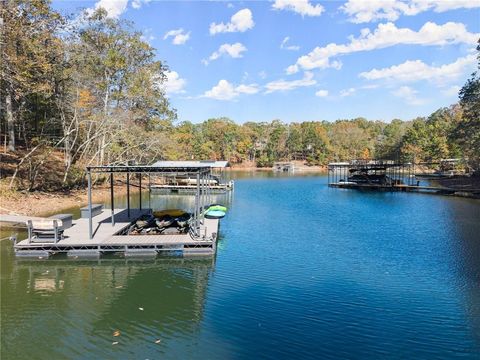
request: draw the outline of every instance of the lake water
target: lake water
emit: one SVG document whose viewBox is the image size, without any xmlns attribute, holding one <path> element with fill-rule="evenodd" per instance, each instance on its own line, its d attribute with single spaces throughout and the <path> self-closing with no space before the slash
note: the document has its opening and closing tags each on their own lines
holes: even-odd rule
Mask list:
<svg viewBox="0 0 480 360">
<path fill-rule="evenodd" d="M 222 201 L 230 203 L 230 210 L 221 223 L 219 249 L 215 259 L 193 260 L 178 258 L 161 258 L 150 261 L 136 261 L 112 258 L 82 262 L 65 260 L 15 261 L 10 241 L 1 241 L 1 359 L 8 359 L 269 359 L 306 358 L 329 359 L 406 359 L 480 359 L 480 201 L 419 194 L 362 192 L 328 188 L 326 176 L 272 177 L 267 174 L 237 174 L 234 196 Z M 188 206 L 189 199 L 173 196 L 150 199 L 155 206 Z"/>
</svg>

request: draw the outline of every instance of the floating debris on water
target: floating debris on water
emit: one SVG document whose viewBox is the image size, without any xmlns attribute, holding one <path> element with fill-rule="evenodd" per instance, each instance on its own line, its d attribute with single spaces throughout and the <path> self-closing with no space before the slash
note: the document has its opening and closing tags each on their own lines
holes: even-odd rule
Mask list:
<svg viewBox="0 0 480 360">
<path fill-rule="evenodd" d="M 118 330 L 116 330 L 113 332 L 113 336 L 116 337 L 120 336 L 121 334 L 122 333 Z"/>
<path fill-rule="evenodd" d="M 116 341 L 111 343 L 113 344 L 111 345 L 116 345 L 120 342 Z"/>
<path fill-rule="evenodd" d="M 161 341 L 161 339 L 158 339 L 154 342 L 157 344 L 159 344 Z"/>
<path fill-rule="evenodd" d="M 142 311 L 144 311 L 144 308 L 142 307 L 137 308 Z"/>
</svg>

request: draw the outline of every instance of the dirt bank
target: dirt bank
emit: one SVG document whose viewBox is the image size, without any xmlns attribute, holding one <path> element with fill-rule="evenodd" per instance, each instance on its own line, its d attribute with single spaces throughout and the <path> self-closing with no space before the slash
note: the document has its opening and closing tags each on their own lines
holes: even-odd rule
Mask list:
<svg viewBox="0 0 480 360">
<path fill-rule="evenodd" d="M 39 216 L 56 212 L 60 212 L 64 209 L 71 208 L 77 206 L 85 206 L 88 202 L 87 189 L 82 190 L 76 190 L 63 193 L 49 193 L 43 192 L 21 193 L 15 193 L 11 195 L 2 196 L 0 203 L 0 214 L 13 214 Z M 92 195 L 93 202 L 102 202 L 110 198 L 110 188 L 106 185 L 102 185 L 94 188 Z M 115 195 L 126 194 L 126 187 L 123 185 L 115 185 Z M 132 193 L 137 189 L 131 188 Z"/>
</svg>

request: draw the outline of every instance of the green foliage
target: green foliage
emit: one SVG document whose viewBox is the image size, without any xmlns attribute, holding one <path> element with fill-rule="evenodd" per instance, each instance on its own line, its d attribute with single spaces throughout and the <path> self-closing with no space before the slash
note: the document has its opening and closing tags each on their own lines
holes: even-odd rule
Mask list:
<svg viewBox="0 0 480 360">
<path fill-rule="evenodd" d="M 453 136 L 458 142 L 460 147 L 469 158 L 471 164 L 475 169 L 480 169 L 480 76 L 478 72 L 473 74 L 460 91 L 460 103 L 463 113 L 461 120 L 458 125 Z"/>
<path fill-rule="evenodd" d="M 322 121 L 284 124 L 280 121 L 238 124 L 227 118 L 211 118 L 197 125 L 185 120 L 175 125 L 177 115 L 162 90 L 168 68 L 158 57 L 158 51 L 142 40 L 142 35 L 127 21 L 109 18 L 104 10 L 99 9 L 78 22 L 67 23 L 61 15 L 51 9 L 48 0 L 14 0 L 0 3 L 1 52 L 1 122 L 10 139 L 10 150 L 15 148 L 15 140 L 21 141 L 26 154 L 15 172 L 28 190 L 42 186 L 39 176 L 52 153 L 63 153 L 64 174 L 53 173 L 44 178 L 43 184 L 56 182 L 62 177 L 61 186 L 72 187 L 82 183 L 84 165 L 127 162 L 150 163 L 159 159 L 191 160 L 224 159 L 234 163 L 248 162 L 259 167 L 271 166 L 275 161 L 301 160 L 310 165 L 324 165 L 331 161 L 343 161 L 358 158 L 400 158 L 410 161 L 435 161 L 451 157 L 468 157 L 472 166 L 480 168 L 480 76 L 475 72 L 460 90 L 460 104 L 437 110 L 428 117 L 406 122 L 396 119 L 388 123 L 360 118 L 330 122 Z"/>
</svg>

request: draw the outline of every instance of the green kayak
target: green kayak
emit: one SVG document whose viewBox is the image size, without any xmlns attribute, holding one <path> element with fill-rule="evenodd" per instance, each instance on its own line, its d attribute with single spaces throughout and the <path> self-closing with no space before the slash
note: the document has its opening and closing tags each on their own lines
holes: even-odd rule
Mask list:
<svg viewBox="0 0 480 360">
<path fill-rule="evenodd" d="M 227 211 L 227 207 L 224 206 L 219 204 L 213 204 L 208 207 L 207 211 L 221 211 L 225 213 Z"/>
</svg>

